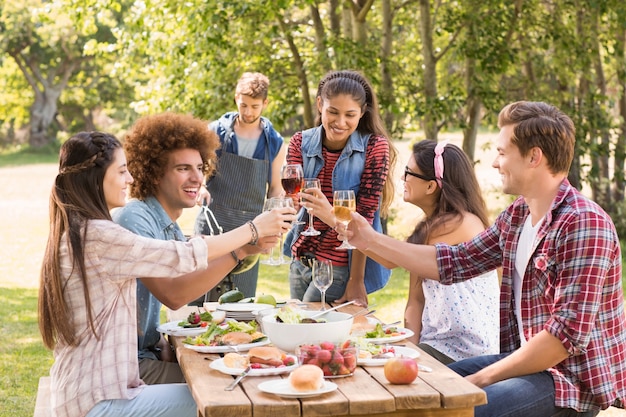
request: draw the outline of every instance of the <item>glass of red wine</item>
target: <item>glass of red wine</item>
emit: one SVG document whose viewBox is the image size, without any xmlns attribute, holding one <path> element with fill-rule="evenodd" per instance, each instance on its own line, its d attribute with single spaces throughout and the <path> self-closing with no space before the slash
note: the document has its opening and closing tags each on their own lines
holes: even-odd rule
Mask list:
<svg viewBox="0 0 626 417">
<path fill-rule="evenodd" d="M 303 168 L 301 164 L 287 164 L 282 167 L 281 176 L 281 182 L 282 186 L 285 191 L 286 195 L 296 202 L 297 195 L 301 190 L 303 186 L 304 178 Z M 299 221 L 293 223 L 296 224 L 302 224 L 305 222 Z"/>
</svg>

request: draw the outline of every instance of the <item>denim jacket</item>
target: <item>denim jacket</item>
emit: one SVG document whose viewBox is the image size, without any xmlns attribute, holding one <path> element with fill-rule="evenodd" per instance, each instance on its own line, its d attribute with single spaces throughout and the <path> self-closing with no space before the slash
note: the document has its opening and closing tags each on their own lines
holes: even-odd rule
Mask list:
<svg viewBox="0 0 626 417">
<path fill-rule="evenodd" d="M 333 190 L 352 190 L 358 195 L 362 174 L 365 164 L 367 147 L 370 135 L 355 131 L 351 135 L 334 167 L 332 180 Z M 322 155 L 322 126 L 302 131 L 302 144 L 301 151 L 303 159 L 304 178 L 316 178 L 322 169 L 324 162 Z M 366 261 L 364 280 L 367 293 L 371 293 L 385 287 L 392 272 L 368 257 Z M 295 242 L 303 225 L 293 228 L 286 236 L 283 251 L 286 256 L 291 256 L 291 247 Z M 380 219 L 380 211 L 376 210 L 372 227 L 377 231 L 382 231 Z M 305 210 L 301 209 L 299 216 L 300 221 L 304 216 Z M 351 261 L 352 250 L 348 254 Z"/>
</svg>

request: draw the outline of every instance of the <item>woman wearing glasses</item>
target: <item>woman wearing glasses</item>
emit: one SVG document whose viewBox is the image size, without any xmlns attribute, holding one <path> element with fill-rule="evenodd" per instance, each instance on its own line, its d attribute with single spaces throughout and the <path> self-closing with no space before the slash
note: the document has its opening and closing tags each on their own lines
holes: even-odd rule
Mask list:
<svg viewBox="0 0 626 417">
<path fill-rule="evenodd" d="M 478 278 L 453 285 L 443 285 L 436 281 L 423 279 L 411 272 L 408 300 L 405 311 L 405 326 L 415 332 L 414 342 L 442 362 L 448 363 L 471 356 L 499 353 L 499 286 L 497 272 L 494 270 Z M 471 162 L 461 149 L 454 145 L 424 139 L 413 146 L 413 153 L 406 166 L 404 176 L 404 200 L 419 207 L 424 213 L 424 217 L 416 226 L 408 241 L 417 244 L 433 244 L 441 242 L 456 244 L 469 240 L 487 227 L 488 223 L 486 207 Z"/>
</svg>

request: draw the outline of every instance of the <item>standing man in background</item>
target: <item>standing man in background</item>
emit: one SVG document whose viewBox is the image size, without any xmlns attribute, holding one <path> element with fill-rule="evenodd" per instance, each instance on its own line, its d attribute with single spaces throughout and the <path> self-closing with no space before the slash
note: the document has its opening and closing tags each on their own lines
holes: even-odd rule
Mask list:
<svg viewBox="0 0 626 417">
<path fill-rule="evenodd" d="M 218 134 L 222 146 L 218 153 L 218 161 L 216 174 L 208 179 L 206 185 L 209 195 L 202 196 L 201 204 L 207 204 L 224 232 L 234 229 L 262 212 L 265 199 L 278 196 L 282 193 L 281 178 L 280 172 L 285 159 L 286 150 L 282 137 L 262 114 L 268 104 L 269 79 L 261 73 L 246 72 L 241 76 L 236 86 L 234 101 L 237 107 L 237 112 L 228 112 L 210 124 L 209 128 Z M 207 299 L 213 302 L 223 293 L 236 286 L 247 297 L 255 297 L 259 265 L 258 260 L 253 267 L 243 273 L 231 274 L 209 293 Z M 209 234 L 209 228 L 204 215 L 201 211 L 196 220 L 195 233 Z M 205 298 L 201 298 L 192 303 L 201 305 Z"/>
</svg>

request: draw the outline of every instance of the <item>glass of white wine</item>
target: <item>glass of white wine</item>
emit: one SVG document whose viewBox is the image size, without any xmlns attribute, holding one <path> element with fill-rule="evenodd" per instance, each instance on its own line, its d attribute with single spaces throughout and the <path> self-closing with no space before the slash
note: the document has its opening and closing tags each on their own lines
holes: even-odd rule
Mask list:
<svg viewBox="0 0 626 417">
<path fill-rule="evenodd" d="M 356 202 L 354 190 L 336 190 L 333 195 L 333 205 L 335 218 L 347 227 L 351 220 L 351 213 L 356 211 Z M 334 248 L 338 250 L 355 249 L 357 248 L 349 243 L 347 237 L 338 248 Z"/>
</svg>

